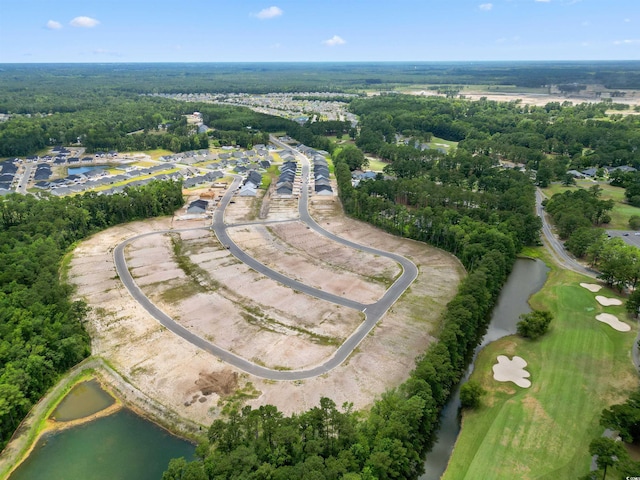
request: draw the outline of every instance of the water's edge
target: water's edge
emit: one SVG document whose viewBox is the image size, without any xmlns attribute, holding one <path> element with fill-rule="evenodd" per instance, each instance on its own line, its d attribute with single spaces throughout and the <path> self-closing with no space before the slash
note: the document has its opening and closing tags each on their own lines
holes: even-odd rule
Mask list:
<svg viewBox="0 0 640 480">
<path fill-rule="evenodd" d="M 460 430 L 460 424 L 458 416 L 460 405 L 459 392 L 460 386 L 467 381 L 474 369 L 476 359 L 480 351 L 491 342 L 516 333 L 516 326 L 520 315 L 531 311 L 528 302 L 529 298 L 541 289 L 546 280 L 549 269 L 541 260 L 518 258 L 501 292 L 494 308 L 488 328 L 479 346 L 475 349 L 472 360 L 461 380 L 452 393 L 451 397 L 443 409 L 440 418 L 440 427 L 437 433 L 437 442 L 427 456 L 424 464 L 425 472 L 419 480 L 439 480 L 444 473 L 446 469 Z"/>
</svg>

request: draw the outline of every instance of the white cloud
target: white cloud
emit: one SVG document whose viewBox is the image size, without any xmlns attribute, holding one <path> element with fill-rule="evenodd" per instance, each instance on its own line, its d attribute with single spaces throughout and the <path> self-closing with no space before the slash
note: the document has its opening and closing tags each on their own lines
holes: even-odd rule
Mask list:
<svg viewBox="0 0 640 480">
<path fill-rule="evenodd" d="M 484 11 L 488 11 L 492 10 L 493 6 L 493 4 L 491 3 L 484 3 L 486 4 L 481 4 L 479 5 L 479 9 Z"/>
<path fill-rule="evenodd" d="M 535 2 L 542 3 L 548 3 L 551 1 L 549 0 L 535 0 Z"/>
<path fill-rule="evenodd" d="M 617 40 L 612 43 L 615 45 L 627 45 L 640 44 L 640 39 L 625 39 L 623 40 Z"/>
<path fill-rule="evenodd" d="M 588 21 L 584 21 L 580 24 L 584 27 L 587 27 L 591 25 L 592 24 Z"/>
<path fill-rule="evenodd" d="M 624 21 L 626 23 L 630 23 L 631 21 L 631 19 L 629 18 L 625 18 Z"/>
<path fill-rule="evenodd" d="M 72 19 L 70 25 L 74 27 L 85 28 L 91 28 L 97 26 L 100 22 L 96 19 L 89 17 L 84 16 L 80 16 Z"/>
<path fill-rule="evenodd" d="M 53 20 L 49 20 L 46 25 L 47 28 L 50 29 L 55 30 L 60 29 L 62 28 L 62 24 L 59 22 Z"/>
<path fill-rule="evenodd" d="M 262 20 L 275 18 L 280 16 L 284 13 L 282 9 L 276 6 L 272 6 L 262 10 L 254 16 Z"/>
<path fill-rule="evenodd" d="M 333 37 L 322 42 L 324 44 L 328 46 L 332 47 L 345 44 L 347 42 L 339 36 L 338 35 L 334 35 Z"/>
</svg>

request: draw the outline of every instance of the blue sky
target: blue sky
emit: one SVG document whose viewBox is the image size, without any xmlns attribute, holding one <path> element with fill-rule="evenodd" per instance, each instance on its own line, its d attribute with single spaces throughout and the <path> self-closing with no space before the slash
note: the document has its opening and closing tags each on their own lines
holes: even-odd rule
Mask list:
<svg viewBox="0 0 640 480">
<path fill-rule="evenodd" d="M 27 62 L 219 62 L 274 61 L 387 61 L 522 60 L 640 60 L 640 0 L 225 0 L 0 0 L 0 63 Z"/>
</svg>

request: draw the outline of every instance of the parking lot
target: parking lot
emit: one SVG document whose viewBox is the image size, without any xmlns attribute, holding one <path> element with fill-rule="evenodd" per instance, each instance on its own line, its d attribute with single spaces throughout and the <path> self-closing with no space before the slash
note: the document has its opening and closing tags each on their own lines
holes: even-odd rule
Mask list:
<svg viewBox="0 0 640 480">
<path fill-rule="evenodd" d="M 640 248 L 640 232 L 631 230 L 607 230 L 607 235 L 612 238 L 619 237 L 623 239 L 627 244 Z"/>
</svg>

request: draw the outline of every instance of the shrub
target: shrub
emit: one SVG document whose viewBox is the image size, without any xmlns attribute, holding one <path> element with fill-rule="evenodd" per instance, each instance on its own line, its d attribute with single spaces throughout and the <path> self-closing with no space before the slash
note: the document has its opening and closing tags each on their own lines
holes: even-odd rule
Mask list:
<svg viewBox="0 0 640 480">
<path fill-rule="evenodd" d="M 517 325 L 517 333 L 525 338 L 536 339 L 546 333 L 553 317 L 549 311 L 544 311 L 534 310 L 533 312 L 520 315 L 520 321 Z"/>
</svg>

